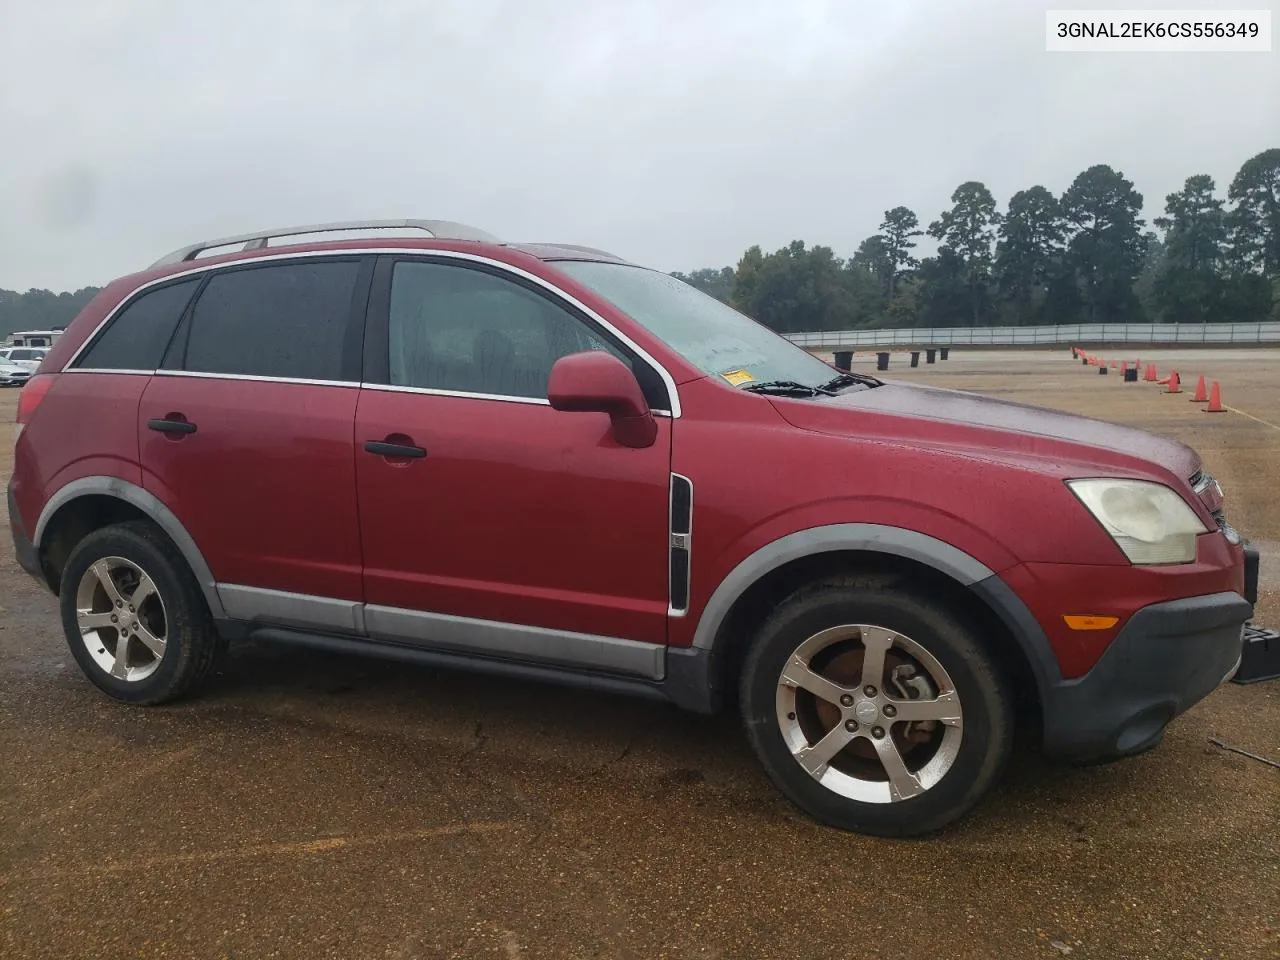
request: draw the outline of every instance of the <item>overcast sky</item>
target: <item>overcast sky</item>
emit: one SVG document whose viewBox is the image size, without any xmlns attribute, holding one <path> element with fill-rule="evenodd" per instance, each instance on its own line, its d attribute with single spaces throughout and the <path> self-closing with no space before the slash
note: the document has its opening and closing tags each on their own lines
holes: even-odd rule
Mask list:
<svg viewBox="0 0 1280 960">
<path fill-rule="evenodd" d="M 962 180 L 983 179 L 1003 206 L 1012 192 L 1039 182 L 1058 193 L 1088 164 L 1110 163 L 1136 182 L 1152 218 L 1189 174 L 1209 172 L 1222 192 L 1243 160 L 1280 142 L 1280 54 L 1051 54 L 1045 52 L 1045 6 L 1024 0 L 267 0 L 0 0 L 0 287 L 65 289 L 104 283 L 188 242 L 268 226 L 356 218 L 419 216 L 462 220 L 508 239 L 585 243 L 667 270 L 733 263 L 751 243 L 772 250 L 797 237 L 850 254 L 892 205 L 907 204 L 928 224 Z M 1269 7 L 1260 0 L 1238 0 L 1223 7 Z"/>
</svg>

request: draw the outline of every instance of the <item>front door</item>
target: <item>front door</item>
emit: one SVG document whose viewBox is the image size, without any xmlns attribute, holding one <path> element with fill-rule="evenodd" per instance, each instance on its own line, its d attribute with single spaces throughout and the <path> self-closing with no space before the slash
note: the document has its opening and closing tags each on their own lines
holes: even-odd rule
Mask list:
<svg viewBox="0 0 1280 960">
<path fill-rule="evenodd" d="M 625 448 L 614 441 L 606 414 L 555 412 L 545 400 L 550 366 L 561 356 L 589 349 L 606 349 L 630 364 L 641 363 L 614 337 L 528 281 L 497 271 L 445 260 L 400 259 L 379 266 L 369 323 L 382 372 L 381 385 L 362 388 L 356 419 L 357 478 L 365 569 L 366 624 L 376 637 L 480 649 L 506 656 L 555 661 L 554 649 L 583 650 L 582 635 L 665 644 L 668 600 L 670 418 L 660 418 L 656 444 L 642 449 Z M 503 633 L 510 624 L 538 629 Z"/>
</svg>

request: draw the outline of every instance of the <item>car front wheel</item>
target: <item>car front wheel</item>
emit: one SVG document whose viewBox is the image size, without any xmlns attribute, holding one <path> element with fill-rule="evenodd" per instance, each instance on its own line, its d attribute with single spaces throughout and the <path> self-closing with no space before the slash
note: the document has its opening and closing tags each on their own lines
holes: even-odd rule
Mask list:
<svg viewBox="0 0 1280 960">
<path fill-rule="evenodd" d="M 1007 761 L 1012 741 L 1012 701 L 1000 670 L 973 630 L 939 602 L 892 581 L 876 578 L 852 578 L 805 588 L 784 602 L 761 628 L 743 666 L 740 703 L 749 738 L 770 777 L 793 802 L 820 821 L 857 832 L 889 836 L 911 836 L 935 831 L 966 813 L 995 782 Z"/>
</svg>

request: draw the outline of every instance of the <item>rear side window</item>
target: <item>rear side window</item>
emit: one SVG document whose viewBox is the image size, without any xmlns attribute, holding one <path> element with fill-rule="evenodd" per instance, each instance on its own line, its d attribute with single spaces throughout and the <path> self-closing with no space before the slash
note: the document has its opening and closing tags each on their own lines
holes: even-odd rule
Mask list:
<svg viewBox="0 0 1280 960">
<path fill-rule="evenodd" d="M 353 303 L 360 266 L 359 261 L 327 261 L 287 263 L 214 273 L 197 300 L 192 313 L 183 369 L 197 372 L 334 381 L 359 378 L 344 377 L 344 354 L 353 315 Z"/>
<path fill-rule="evenodd" d="M 192 294 L 199 282 L 199 278 L 193 278 L 182 282 L 146 291 L 126 305 L 92 343 L 76 364 L 78 368 L 141 370 L 150 371 L 156 369 Z"/>
</svg>

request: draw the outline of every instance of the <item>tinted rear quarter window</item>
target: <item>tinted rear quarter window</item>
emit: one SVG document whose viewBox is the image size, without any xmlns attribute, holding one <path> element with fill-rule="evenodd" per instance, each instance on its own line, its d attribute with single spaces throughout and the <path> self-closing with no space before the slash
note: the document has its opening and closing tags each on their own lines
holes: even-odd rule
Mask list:
<svg viewBox="0 0 1280 960">
<path fill-rule="evenodd" d="M 192 312 L 183 368 L 189 371 L 298 379 L 330 380 L 359 379 L 344 375 L 344 362 L 360 263 L 354 260 L 275 264 L 215 273 L 201 292 Z"/>
<path fill-rule="evenodd" d="M 180 282 L 145 291 L 130 302 L 119 312 L 91 344 L 75 365 L 80 368 L 103 369 L 156 370 L 191 296 L 199 282 L 199 277 Z"/>
</svg>

